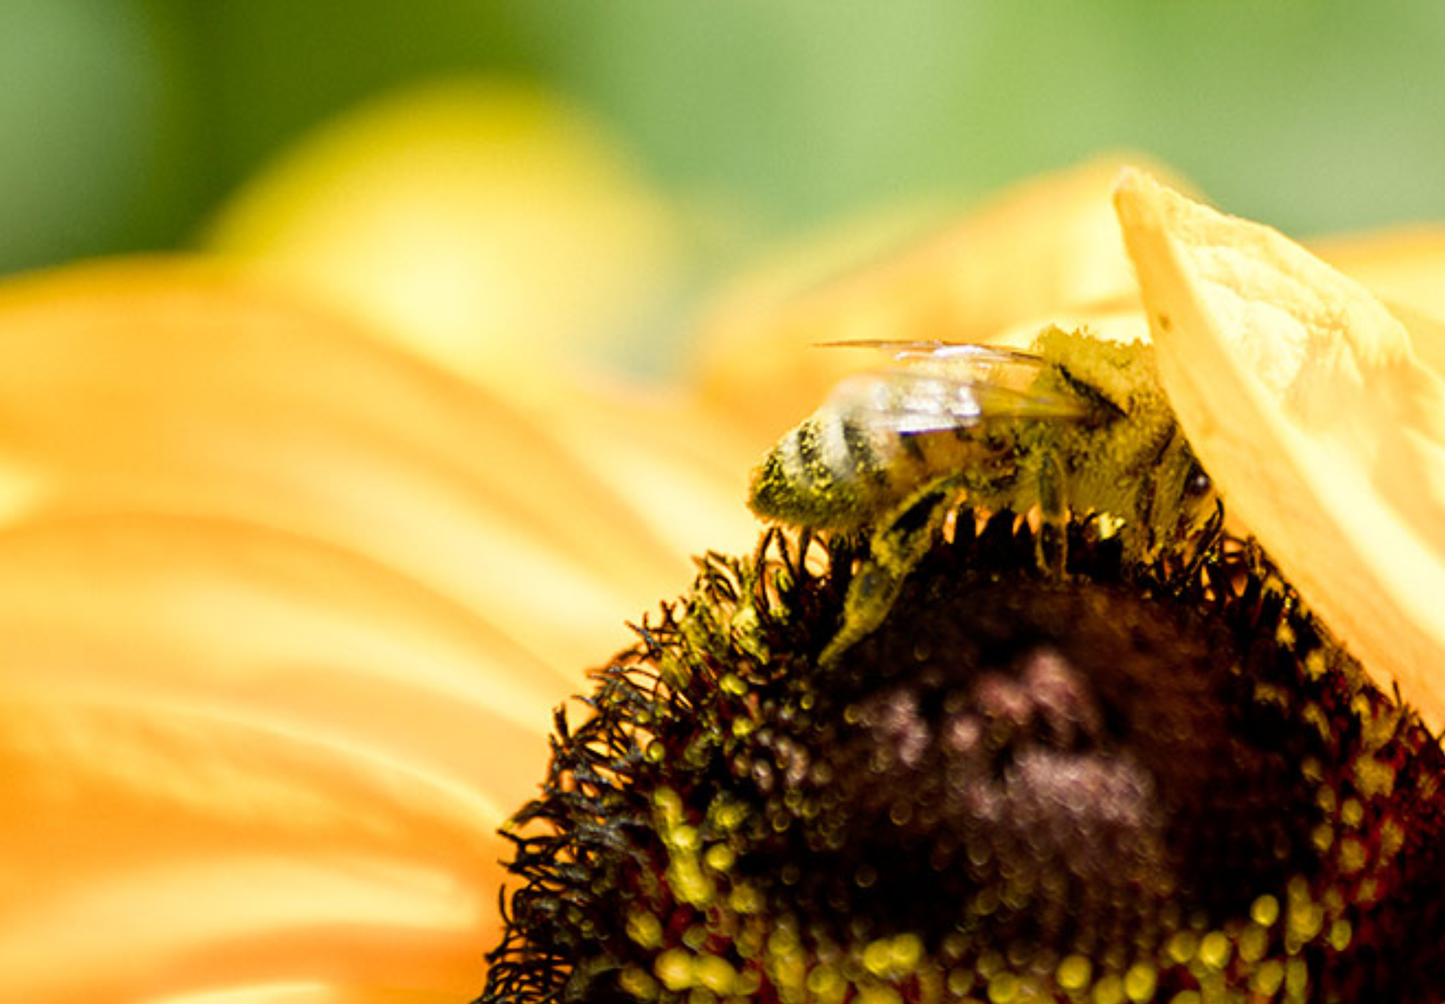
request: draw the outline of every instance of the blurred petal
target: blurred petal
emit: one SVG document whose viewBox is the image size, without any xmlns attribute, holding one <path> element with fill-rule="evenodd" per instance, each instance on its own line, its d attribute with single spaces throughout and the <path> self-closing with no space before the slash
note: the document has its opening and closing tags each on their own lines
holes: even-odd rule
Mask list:
<svg viewBox="0 0 1445 1004">
<path fill-rule="evenodd" d="M 844 339 L 941 339 L 984 343 L 1001 330 L 1026 322 L 1047 325 L 1062 311 L 1114 309 L 1133 302 L 1136 289 L 1107 196 L 1122 162 L 1110 159 L 1030 182 L 1002 196 L 975 215 L 906 253 L 800 295 L 768 289 L 740 293 L 724 303 L 706 332 L 698 369 L 703 395 L 758 431 L 762 447 L 817 402 L 843 373 L 868 363 L 856 353 L 817 349 L 817 344 Z"/>
<path fill-rule="evenodd" d="M 1336 238 L 1311 243 L 1311 250 L 1387 302 L 1397 302 L 1417 311 L 1438 317 L 1445 316 L 1445 228 L 1418 226 Z"/>
<path fill-rule="evenodd" d="M 11 996 L 31 1002 L 153 1000 L 169 994 L 300 979 L 323 982 L 342 1000 L 385 999 L 337 989 L 372 985 L 466 992 L 481 976 L 480 950 L 496 938 L 500 842 L 494 831 L 507 811 L 528 795 L 546 760 L 544 729 L 558 691 L 511 643 L 417 583 L 353 556 L 285 533 L 232 522 L 167 516 L 107 516 L 47 520 L 0 533 L 0 758 L 7 784 L 0 791 L 0 968 Z"/>
<path fill-rule="evenodd" d="M 325 293 L 371 319 L 391 338 L 459 373 L 486 381 L 500 358 L 569 357 L 614 346 L 644 323 L 675 291 L 679 238 L 676 219 L 596 122 L 552 95 L 520 84 L 462 79 L 410 90 L 362 108 L 307 139 L 239 194 L 214 224 L 210 246 L 261 262 L 271 271 Z"/>
<path fill-rule="evenodd" d="M 748 475 L 759 454 L 753 442 L 738 434 L 731 416 L 672 389 L 645 387 L 594 375 L 591 379 L 563 382 L 540 377 L 517 402 L 527 414 L 554 433 L 576 463 L 607 483 L 681 556 L 708 550 L 743 554 L 754 548 L 761 527 L 745 505 Z M 809 404 L 799 400 L 800 410 Z"/>
<path fill-rule="evenodd" d="M 1386 688 L 1392 681 L 1437 730 L 1445 721 L 1445 621 L 1439 610 L 1445 591 L 1445 383 L 1416 357 L 1407 329 L 1368 292 L 1267 227 L 1222 216 L 1130 171 L 1119 184 L 1115 199 L 1129 251 L 1137 269 L 1166 389 L 1195 448 L 1234 511 L 1258 536 L 1305 598 Z"/>
<path fill-rule="evenodd" d="M 573 674 L 627 637 L 621 624 L 658 595 L 668 595 L 689 576 L 687 556 L 672 550 L 603 480 L 581 467 L 545 432 L 491 396 L 369 339 L 368 331 L 228 269 L 178 262 L 126 262 L 80 268 L 0 289 L 0 476 L 12 518 L 30 511 L 132 510 L 226 516 L 329 543 L 405 574 L 463 606 L 551 666 Z"/>
</svg>

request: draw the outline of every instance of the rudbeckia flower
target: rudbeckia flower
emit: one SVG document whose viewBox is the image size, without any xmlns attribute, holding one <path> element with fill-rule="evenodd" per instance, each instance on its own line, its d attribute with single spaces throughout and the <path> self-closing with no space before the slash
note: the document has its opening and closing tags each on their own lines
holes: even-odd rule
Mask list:
<svg viewBox="0 0 1445 1004">
<path fill-rule="evenodd" d="M 1407 321 L 1276 236 L 1212 215 L 1137 177 L 1118 189 L 1119 238 L 1109 164 L 1038 183 L 893 263 L 779 308 L 744 289 L 717 308 L 693 377 L 664 397 L 621 390 L 570 369 L 564 320 L 543 360 L 453 352 L 454 317 L 409 343 L 407 315 L 336 302 L 335 280 L 283 262 L 206 257 L 97 264 L 8 281 L 0 291 L 0 496 L 1 742 L 6 826 L 0 840 L 0 984 L 14 1000 L 208 1004 L 465 1000 L 483 990 L 486 953 L 504 942 L 500 897 L 513 844 L 497 830 L 546 781 L 552 713 L 629 639 L 625 621 L 654 625 L 659 645 L 683 623 L 655 605 L 685 591 L 693 553 L 750 551 L 756 528 L 742 508 L 754 453 L 813 406 L 841 361 L 806 345 L 842 337 L 1007 338 L 1038 323 L 1089 324 L 1103 336 L 1155 338 L 1166 392 L 1228 504 L 1376 679 L 1440 722 L 1439 681 L 1428 658 L 1440 624 L 1417 594 L 1439 567 L 1432 350 L 1414 345 L 1435 288 L 1402 279 L 1438 254 L 1439 242 L 1334 246 L 1332 253 L 1411 305 Z M 701 965 L 678 949 L 620 984 L 641 993 L 747 994 L 750 983 L 729 960 Z M 677 855 L 666 883 L 706 882 L 724 853 L 687 854 L 690 824 L 679 795 L 656 791 L 646 824 L 666 832 Z M 1112 984 L 1069 955 L 1055 972 L 1060 985 L 1135 1001 L 1154 999 L 1150 974 L 1130 968 Z M 864 961 L 879 1002 L 928 947 L 900 931 Z M 951 983 L 910 983 L 919 999 L 1021 999 L 1019 986 Z M 732 591 L 750 563 L 712 557 L 693 596 Z M 749 606 L 734 621 L 688 637 L 696 653 L 747 635 Z M 625 938 L 657 949 L 674 933 L 637 912 Z M 841 965 L 802 984 L 824 1000 L 848 974 Z M 1223 423 L 1222 400 L 1245 402 L 1244 429 Z M 362 264 L 354 283 L 385 284 L 388 273 Z M 1331 417 L 1327 396 L 1348 391 L 1349 413 Z M 1294 970 L 1282 965 L 1273 989 L 1294 987 Z M 775 957 L 797 960 L 781 934 Z"/>
</svg>

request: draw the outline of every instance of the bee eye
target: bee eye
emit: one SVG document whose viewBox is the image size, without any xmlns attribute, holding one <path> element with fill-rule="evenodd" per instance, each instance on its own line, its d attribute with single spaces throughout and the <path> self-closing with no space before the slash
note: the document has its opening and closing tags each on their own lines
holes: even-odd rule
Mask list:
<svg viewBox="0 0 1445 1004">
<path fill-rule="evenodd" d="M 1187 497 L 1196 498 L 1202 497 L 1211 492 L 1212 488 L 1212 480 L 1203 470 L 1197 470 L 1187 479 L 1185 487 L 1185 493 Z"/>
</svg>

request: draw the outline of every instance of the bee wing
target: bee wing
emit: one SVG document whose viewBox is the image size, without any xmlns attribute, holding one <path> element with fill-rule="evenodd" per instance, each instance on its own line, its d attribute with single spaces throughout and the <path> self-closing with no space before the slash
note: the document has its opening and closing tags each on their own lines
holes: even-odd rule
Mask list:
<svg viewBox="0 0 1445 1004">
<path fill-rule="evenodd" d="M 1033 386 L 1043 363 L 1036 357 L 1015 353 L 1000 354 L 991 350 L 980 366 L 906 367 L 857 374 L 838 383 L 829 397 L 825 406 L 871 430 L 907 435 L 963 429 L 1002 419 L 1083 421 L 1096 413 L 1096 404 L 1081 396 L 1037 389 Z"/>
<path fill-rule="evenodd" d="M 1026 352 L 979 344 L 930 340 L 853 339 L 818 343 L 819 348 L 858 348 L 879 351 L 904 364 L 946 363 L 953 365 L 960 362 L 982 368 L 998 366 L 1022 373 L 1036 374 L 1048 365 L 1040 356 Z"/>
</svg>

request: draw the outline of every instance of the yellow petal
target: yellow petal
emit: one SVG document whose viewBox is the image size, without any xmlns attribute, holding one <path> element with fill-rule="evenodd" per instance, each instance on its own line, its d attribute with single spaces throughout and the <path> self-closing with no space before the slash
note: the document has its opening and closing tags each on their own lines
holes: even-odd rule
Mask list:
<svg viewBox="0 0 1445 1004">
<path fill-rule="evenodd" d="M 1121 163 L 1111 158 L 1023 185 L 933 239 L 888 261 L 807 291 L 744 290 L 723 303 L 707 328 L 697 370 L 703 394 L 756 431 L 759 450 L 819 401 L 842 374 L 869 362 L 858 354 L 816 348 L 819 343 L 845 339 L 939 339 L 985 343 L 1003 329 L 1038 320 L 1043 327 L 1068 310 L 1096 311 L 1129 304 L 1136 290 L 1107 197 Z"/>
<path fill-rule="evenodd" d="M 1132 171 L 1119 182 L 1116 204 L 1159 354 L 1161 377 L 1187 433 L 1232 510 L 1260 539 L 1304 597 L 1386 688 L 1393 682 L 1437 729 L 1445 720 L 1445 627 L 1439 604 L 1445 593 L 1445 383 L 1418 359 L 1405 326 L 1364 289 L 1267 227 L 1220 215 Z"/>
<path fill-rule="evenodd" d="M 208 246 L 261 263 L 270 271 L 319 290 L 377 323 L 387 336 L 459 373 L 486 381 L 502 357 L 568 357 L 614 345 L 644 322 L 673 291 L 679 240 L 676 220 L 598 123 L 548 93 L 516 83 L 462 79 L 417 87 L 363 107 L 309 137 L 239 193 L 214 224 Z"/>
<path fill-rule="evenodd" d="M 365 987 L 415 987 L 462 996 L 480 983 L 482 949 L 497 937 L 496 895 L 504 846 L 493 830 L 541 776 L 554 679 L 455 605 L 386 569 L 296 536 L 232 522 L 169 515 L 53 519 L 0 532 L 0 819 L 0 969 L 8 995 L 27 1002 L 142 1001 L 256 985 L 258 995 L 308 980 L 337 1001 L 385 1000 Z"/>
<path fill-rule="evenodd" d="M 623 622 L 689 577 L 688 554 L 672 550 L 602 478 L 577 464 L 553 435 L 469 382 L 451 377 L 371 338 L 369 331 L 237 271 L 199 262 L 155 261 L 82 267 L 0 287 L 0 461 L 11 518 L 33 511 L 135 510 L 225 516 L 323 541 L 414 577 L 504 631 L 549 665 L 575 672 L 627 639 Z"/>
</svg>

